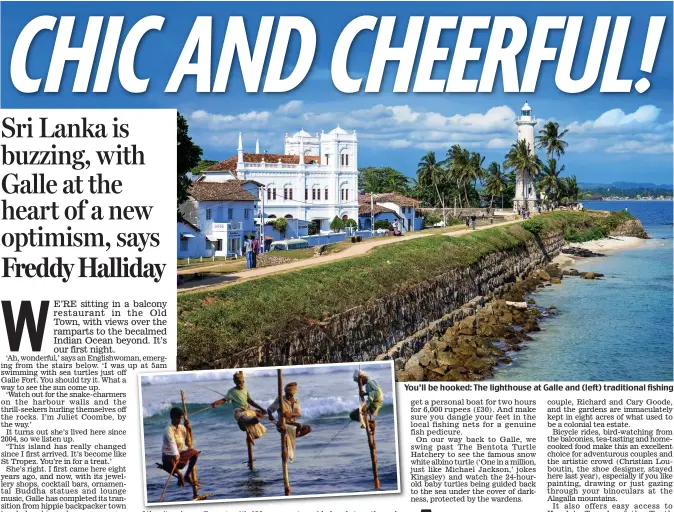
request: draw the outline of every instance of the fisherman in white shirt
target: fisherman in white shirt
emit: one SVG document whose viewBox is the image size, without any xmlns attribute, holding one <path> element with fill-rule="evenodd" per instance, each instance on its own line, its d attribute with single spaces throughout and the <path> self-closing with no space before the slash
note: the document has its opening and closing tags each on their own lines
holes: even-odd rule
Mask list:
<svg viewBox="0 0 674 512">
<path fill-rule="evenodd" d="M 196 487 L 199 484 L 192 478 L 192 471 L 197 461 L 200 452 L 192 448 L 186 447 L 186 442 L 188 431 L 191 433 L 191 426 L 186 417 L 184 420 L 184 425 L 181 425 L 181 420 L 184 416 L 183 410 L 174 406 L 170 412 L 171 422 L 164 433 L 162 445 L 162 465 L 164 470 L 170 473 L 175 473 L 179 480 L 178 485 L 183 487 L 186 482 Z M 185 473 L 186 477 L 179 471 L 187 466 Z"/>
</svg>

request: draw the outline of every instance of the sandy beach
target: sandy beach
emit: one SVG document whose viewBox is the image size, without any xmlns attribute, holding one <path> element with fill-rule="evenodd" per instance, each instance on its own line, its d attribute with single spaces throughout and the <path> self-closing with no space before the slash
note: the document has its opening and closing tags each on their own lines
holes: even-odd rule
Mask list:
<svg viewBox="0 0 674 512">
<path fill-rule="evenodd" d="M 564 246 L 570 248 L 581 248 L 600 253 L 606 253 L 610 251 L 620 250 L 640 246 L 644 244 L 645 240 L 637 237 L 619 236 L 613 236 L 608 238 L 580 243 L 571 243 Z M 568 254 L 560 254 L 553 259 L 553 263 L 557 263 L 561 266 L 567 266 L 582 258 Z"/>
</svg>

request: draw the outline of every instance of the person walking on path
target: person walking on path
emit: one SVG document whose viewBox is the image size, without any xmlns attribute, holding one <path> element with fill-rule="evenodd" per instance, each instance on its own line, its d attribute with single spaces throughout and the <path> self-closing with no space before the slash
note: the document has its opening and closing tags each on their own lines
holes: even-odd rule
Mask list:
<svg viewBox="0 0 674 512">
<path fill-rule="evenodd" d="M 258 241 L 257 242 L 257 237 L 253 237 L 252 243 L 253 247 L 253 268 L 257 268 L 257 253 L 260 247 L 260 245 Z"/>
<path fill-rule="evenodd" d="M 476 216 L 474 215 L 471 216 L 472 230 L 475 230 L 476 228 Z"/>
<path fill-rule="evenodd" d="M 253 268 L 252 244 L 252 240 L 251 239 L 247 237 L 244 242 L 245 251 L 246 257 L 246 268 L 249 269 Z"/>
</svg>

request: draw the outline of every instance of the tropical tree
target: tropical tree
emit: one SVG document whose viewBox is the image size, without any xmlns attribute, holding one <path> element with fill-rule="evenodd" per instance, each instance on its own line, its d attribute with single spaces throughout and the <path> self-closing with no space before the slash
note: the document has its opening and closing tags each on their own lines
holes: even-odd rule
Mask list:
<svg viewBox="0 0 674 512">
<path fill-rule="evenodd" d="M 219 162 L 219 161 L 215 160 L 205 159 L 201 159 L 194 168 L 191 169 L 190 172 L 195 175 L 199 175 L 205 169 Z"/>
<path fill-rule="evenodd" d="M 377 193 L 398 192 L 402 194 L 407 194 L 410 188 L 409 179 L 407 176 L 393 168 L 389 167 L 367 167 L 359 169 L 359 183 L 359 189 L 369 193 Z"/>
<path fill-rule="evenodd" d="M 551 121 L 544 125 L 543 129 L 540 130 L 536 146 L 546 151 L 547 157 L 549 160 L 556 154 L 558 159 L 565 153 L 565 150 L 569 143 L 561 139 L 569 131 L 567 129 L 560 131 L 559 123 Z"/>
<path fill-rule="evenodd" d="M 557 165 L 557 160 L 553 158 L 548 160 L 547 164 L 542 164 L 541 169 L 541 177 L 538 183 L 538 189 L 545 194 L 547 200 L 554 204 L 559 201 L 560 183 L 560 174 L 565 170 L 565 166 L 563 164 L 558 170 Z"/>
<path fill-rule="evenodd" d="M 198 164 L 202 154 L 202 149 L 194 143 L 188 133 L 189 128 L 187 121 L 178 111 L 177 116 L 177 206 L 179 206 L 188 199 L 188 192 L 191 182 L 186 174 Z M 178 220 L 181 220 L 182 215 L 178 212 Z"/>
<path fill-rule="evenodd" d="M 441 163 L 436 160 L 435 152 L 431 151 L 424 155 L 418 165 L 417 172 L 417 179 L 419 183 L 430 184 L 434 187 L 437 197 L 442 209 L 443 224 L 446 224 L 446 214 L 444 197 L 440 192 L 440 186 L 446 179 L 446 173 Z"/>
<path fill-rule="evenodd" d="M 492 206 L 494 197 L 498 196 L 502 196 L 508 184 L 507 178 L 507 174 L 502 171 L 500 165 L 494 161 L 488 166 L 485 181 L 485 192 L 491 196 L 490 201 L 490 209 Z"/>
<path fill-rule="evenodd" d="M 591 196 L 591 193 L 587 191 L 583 191 L 579 186 L 577 182 L 576 176 L 571 176 L 560 179 L 560 202 L 567 203 L 572 203 Z"/>
<path fill-rule="evenodd" d="M 472 152 L 470 158 L 468 172 L 468 176 L 467 176 L 469 183 L 472 183 L 473 190 L 477 191 L 477 181 L 481 182 L 485 179 L 487 172 L 483 166 L 485 158 L 480 153 L 476 152 Z M 464 192 L 466 192 L 467 188 L 464 188 Z"/>
<path fill-rule="evenodd" d="M 526 140 L 522 139 L 512 145 L 505 159 L 503 166 L 506 169 L 513 169 L 524 183 L 527 176 L 531 176 L 535 180 L 538 176 L 541 165 L 540 159 L 534 154 Z M 526 205 L 528 202 L 528 187 L 524 187 L 524 199 Z"/>
</svg>

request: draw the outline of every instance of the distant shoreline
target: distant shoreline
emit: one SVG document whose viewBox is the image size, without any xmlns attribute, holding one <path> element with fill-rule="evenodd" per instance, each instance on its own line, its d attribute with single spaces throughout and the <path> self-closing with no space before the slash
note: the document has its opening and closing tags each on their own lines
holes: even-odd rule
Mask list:
<svg viewBox="0 0 674 512">
<path fill-rule="evenodd" d="M 628 199 L 616 199 L 603 198 L 599 199 L 586 199 L 585 202 L 641 202 L 648 201 L 669 202 L 673 202 L 674 198 L 658 199 L 657 198 L 639 199 L 632 198 Z"/>
</svg>

